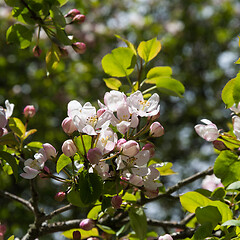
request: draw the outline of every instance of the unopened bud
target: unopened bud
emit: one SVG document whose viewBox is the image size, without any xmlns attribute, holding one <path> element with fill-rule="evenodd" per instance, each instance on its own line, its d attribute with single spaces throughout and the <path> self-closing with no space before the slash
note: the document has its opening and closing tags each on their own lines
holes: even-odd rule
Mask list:
<svg viewBox="0 0 240 240">
<path fill-rule="evenodd" d="M 72 23 L 76 23 L 79 24 L 84 22 L 86 17 L 84 17 L 86 16 L 82 14 L 78 14 L 73 18 Z"/>
<path fill-rule="evenodd" d="M 114 196 L 111 201 L 112 206 L 116 209 L 119 209 L 122 203 L 122 198 L 121 197 L 117 195 L 118 196 Z"/>
<path fill-rule="evenodd" d="M 159 237 L 158 240 L 172 240 L 174 239 L 170 236 L 172 235 L 166 234 L 164 235 Z"/>
<path fill-rule="evenodd" d="M 46 155 L 47 160 L 48 159 L 55 158 L 57 154 L 56 150 L 52 145 L 48 143 L 45 143 L 42 145 Z"/>
<path fill-rule="evenodd" d="M 72 18 L 81 13 L 80 12 L 80 11 L 76 9 L 72 9 L 64 16 L 65 18 L 68 17 Z"/>
<path fill-rule="evenodd" d="M 61 57 L 68 57 L 68 52 L 66 48 L 64 47 L 59 47 L 60 53 L 61 53 Z"/>
<path fill-rule="evenodd" d="M 69 157 L 74 156 L 77 151 L 77 149 L 74 143 L 70 138 L 69 140 L 67 140 L 63 143 L 62 147 L 62 151 L 65 155 Z"/>
<path fill-rule="evenodd" d="M 136 141 L 132 140 L 127 141 L 126 143 L 122 144 L 122 148 L 123 150 L 122 152 L 123 154 L 128 156 L 131 157 L 135 156 L 139 151 L 140 149 L 139 145 Z"/>
<path fill-rule="evenodd" d="M 77 130 L 77 128 L 74 124 L 72 118 L 68 117 L 66 117 L 62 122 L 62 128 L 64 132 L 68 134 L 72 134 L 73 132 Z"/>
<path fill-rule="evenodd" d="M 163 135 L 164 135 L 164 129 L 162 125 L 158 122 L 155 122 L 151 124 L 150 129 L 150 135 L 153 137 L 159 137 Z"/>
<path fill-rule="evenodd" d="M 33 49 L 33 54 L 35 57 L 39 57 L 41 55 L 42 51 L 38 45 L 36 45 Z"/>
<path fill-rule="evenodd" d="M 36 111 L 35 107 L 32 105 L 27 105 L 24 109 L 23 113 L 26 118 L 31 118 L 35 115 Z"/>
<path fill-rule="evenodd" d="M 95 228 L 95 221 L 92 219 L 85 219 L 81 221 L 79 226 L 81 226 L 79 227 L 86 231 L 90 231 L 94 226 Z"/>
<path fill-rule="evenodd" d="M 220 150 L 218 151 L 227 150 L 228 149 L 225 144 L 221 141 L 217 140 L 215 140 L 214 142 L 213 140 L 213 145 L 215 149 Z"/>
<path fill-rule="evenodd" d="M 4 128 L 7 124 L 7 119 L 5 113 L 6 112 L 2 109 L 1 111 L 0 109 L 0 128 Z"/>
<path fill-rule="evenodd" d="M 62 202 L 64 199 L 66 195 L 66 193 L 64 192 L 59 192 L 55 195 L 54 199 L 59 202 Z"/>
<path fill-rule="evenodd" d="M 116 146 L 116 148 L 119 152 L 121 149 L 123 144 L 127 142 L 127 140 L 123 138 L 122 138 L 118 140 Z"/>
<path fill-rule="evenodd" d="M 147 150 L 150 152 L 150 157 L 153 157 L 155 153 L 155 148 L 153 144 L 152 143 L 148 143 L 146 144 L 142 147 L 142 151 Z"/>
<path fill-rule="evenodd" d="M 90 163 L 93 164 L 98 164 L 100 159 L 102 158 L 102 153 L 100 149 L 98 148 L 92 148 L 94 149 L 90 149 L 87 154 L 87 158 Z"/>
<path fill-rule="evenodd" d="M 86 50 L 86 44 L 82 42 L 77 42 L 72 44 L 72 49 L 73 47 L 74 51 L 80 54 L 83 54 Z"/>
<path fill-rule="evenodd" d="M 81 240 L 81 235 L 80 231 L 73 231 L 73 240 Z"/>
</svg>

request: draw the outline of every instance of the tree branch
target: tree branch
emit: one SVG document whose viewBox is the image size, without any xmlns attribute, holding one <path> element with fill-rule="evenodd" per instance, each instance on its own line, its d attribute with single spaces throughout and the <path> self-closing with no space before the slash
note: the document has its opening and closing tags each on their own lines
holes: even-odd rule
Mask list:
<svg viewBox="0 0 240 240">
<path fill-rule="evenodd" d="M 179 182 L 171 187 L 168 188 L 165 193 L 160 194 L 155 198 L 148 199 L 146 198 L 141 199 L 140 204 L 143 205 L 150 202 L 160 199 L 164 197 L 169 197 L 169 195 L 180 189 L 182 187 L 192 182 L 193 182 L 198 179 L 204 177 L 204 176 L 213 174 L 213 167 L 209 167 L 208 169 L 201 172 L 199 172 Z"/>
<path fill-rule="evenodd" d="M 34 212 L 34 209 L 30 202 L 26 200 L 11 193 L 4 191 L 0 191 L 0 196 L 2 196 L 9 199 L 14 200 L 20 203 L 26 207 L 31 211 Z"/>
</svg>

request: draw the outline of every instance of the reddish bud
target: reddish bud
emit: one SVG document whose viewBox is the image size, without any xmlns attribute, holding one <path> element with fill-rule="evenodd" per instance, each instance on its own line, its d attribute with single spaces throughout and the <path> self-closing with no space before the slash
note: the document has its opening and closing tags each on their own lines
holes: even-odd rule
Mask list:
<svg viewBox="0 0 240 240">
<path fill-rule="evenodd" d="M 7 124 L 8 121 L 7 120 L 6 115 L 4 110 L 2 109 L 0 112 L 0 128 L 4 128 Z"/>
<path fill-rule="evenodd" d="M 82 42 L 77 42 L 72 44 L 72 49 L 73 47 L 74 51 L 80 54 L 83 54 L 86 50 L 86 44 Z"/>
<path fill-rule="evenodd" d="M 65 155 L 69 157 L 74 156 L 77 151 L 77 149 L 74 143 L 70 138 L 69 140 L 67 140 L 63 143 L 62 147 L 62 151 Z"/>
<path fill-rule="evenodd" d="M 64 192 L 59 192 L 55 195 L 54 199 L 59 202 L 63 201 L 66 195 L 66 193 Z"/>
<path fill-rule="evenodd" d="M 147 150 L 150 152 L 150 157 L 153 157 L 155 153 L 155 148 L 153 144 L 152 143 L 148 143 L 144 145 L 142 149 L 142 151 Z"/>
<path fill-rule="evenodd" d="M 79 226 L 81 226 L 79 227 L 86 231 L 90 231 L 94 226 L 95 228 L 95 221 L 92 219 L 85 219 L 81 221 Z"/>
<path fill-rule="evenodd" d="M 74 231 L 73 234 L 73 240 L 81 240 L 81 235 L 80 231 Z"/>
<path fill-rule="evenodd" d="M 33 49 L 33 53 L 35 57 L 39 57 L 41 55 L 42 51 L 38 45 L 36 45 Z"/>
<path fill-rule="evenodd" d="M 81 13 L 80 12 L 80 11 L 76 9 L 72 9 L 63 17 L 68 17 L 72 18 Z"/>
<path fill-rule="evenodd" d="M 31 118 L 35 115 L 36 111 L 35 107 L 32 105 L 27 105 L 24 109 L 23 113 L 26 118 Z"/>
<path fill-rule="evenodd" d="M 155 122 L 151 124 L 150 129 L 150 135 L 153 137 L 159 137 L 163 135 L 164 135 L 164 129 L 162 125 L 158 122 Z"/>
<path fill-rule="evenodd" d="M 78 14 L 73 18 L 72 23 L 76 23 L 79 24 L 84 22 L 86 17 L 84 17 L 86 16 L 82 14 Z"/>
<path fill-rule="evenodd" d="M 222 141 L 216 140 L 212 142 L 214 143 L 213 144 L 214 148 L 215 148 L 220 151 L 225 150 L 227 150 L 228 149 Z"/>
<path fill-rule="evenodd" d="M 87 158 L 90 163 L 93 164 L 98 164 L 100 159 L 102 158 L 102 153 L 100 149 L 98 148 L 92 148 L 94 149 L 90 149 L 87 154 Z"/>
<path fill-rule="evenodd" d="M 121 149 L 123 144 L 127 142 L 127 140 L 123 138 L 119 139 L 117 142 L 116 148 L 119 152 Z"/>
<path fill-rule="evenodd" d="M 122 198 L 121 197 L 117 195 L 118 196 L 114 196 L 111 201 L 112 206 L 116 209 L 119 209 L 122 203 Z"/>
<path fill-rule="evenodd" d="M 72 134 L 73 132 L 77 130 L 77 128 L 74 124 L 72 118 L 68 117 L 66 117 L 62 122 L 62 127 L 64 132 L 68 134 Z"/>
<path fill-rule="evenodd" d="M 68 57 L 68 52 L 66 48 L 64 47 L 59 47 L 60 53 L 61 53 L 61 57 Z"/>
</svg>

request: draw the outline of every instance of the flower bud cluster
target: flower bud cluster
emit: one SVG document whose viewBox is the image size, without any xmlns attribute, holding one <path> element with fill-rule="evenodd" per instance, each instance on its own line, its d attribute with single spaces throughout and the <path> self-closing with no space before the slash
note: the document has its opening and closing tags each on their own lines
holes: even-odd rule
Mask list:
<svg viewBox="0 0 240 240">
<path fill-rule="evenodd" d="M 155 147 L 148 139 L 159 137 L 164 134 L 164 129 L 160 123 L 156 121 L 160 114 L 159 96 L 155 93 L 147 100 L 144 99 L 142 94 L 139 90 L 127 97 L 124 93 L 113 90 L 104 94 L 104 103 L 98 102 L 100 108 L 96 109 L 92 104 L 88 102 L 83 105 L 76 100 L 70 101 L 68 105 L 68 117 L 63 120 L 62 125 L 63 131 L 71 136 L 78 131 L 80 135 L 88 135 L 92 137 L 92 141 L 91 148 L 86 151 L 86 163 L 83 165 L 91 172 L 96 172 L 105 180 L 116 175 L 122 179 L 125 179 L 125 183 L 131 186 L 143 189 L 147 196 L 152 197 L 158 195 L 158 187 L 161 185 L 159 181 L 160 174 L 155 165 L 147 166 L 149 161 L 153 156 L 155 152 Z M 73 139 L 67 139 L 62 146 L 62 152 L 69 157 L 73 157 L 78 150 Z M 116 196 L 111 201 L 113 208 L 119 208 L 122 202 L 120 196 Z M 146 121 L 140 125 L 140 118 L 141 122 Z"/>
</svg>

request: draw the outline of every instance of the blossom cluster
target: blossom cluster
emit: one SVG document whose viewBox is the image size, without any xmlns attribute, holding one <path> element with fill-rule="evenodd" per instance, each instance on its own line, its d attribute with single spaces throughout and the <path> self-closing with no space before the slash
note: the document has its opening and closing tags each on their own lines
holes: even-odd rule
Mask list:
<svg viewBox="0 0 240 240">
<path fill-rule="evenodd" d="M 68 103 L 68 117 L 63 120 L 62 125 L 63 130 L 70 136 L 76 131 L 84 135 L 90 135 L 93 139 L 93 143 L 91 148 L 86 155 L 90 172 L 96 172 L 105 180 L 112 177 L 117 174 L 123 181 L 137 187 L 144 187 L 145 194 L 150 197 L 158 195 L 159 180 L 160 172 L 156 169 L 157 165 L 148 165 L 149 160 L 154 154 L 154 146 L 148 139 L 152 137 L 161 137 L 164 133 L 164 129 L 160 123 L 155 120 L 159 117 L 160 107 L 158 94 L 154 94 L 146 101 L 141 92 L 137 91 L 127 97 L 124 93 L 113 90 L 104 94 L 104 103 L 98 102 L 100 108 L 97 110 L 91 103 L 87 102 L 82 106 L 80 102 L 73 100 Z M 65 155 L 72 158 L 78 150 L 72 138 L 65 141 L 62 146 L 62 150 Z M 142 118 L 146 118 L 144 126 L 141 125 Z"/>
<path fill-rule="evenodd" d="M 7 99 L 5 102 L 6 109 L 4 109 L 1 105 L 0 108 L 0 138 L 3 134 L 4 136 L 7 132 L 6 126 L 8 122 L 8 120 L 11 116 L 13 112 L 14 106 L 14 104 L 10 103 Z"/>
</svg>

